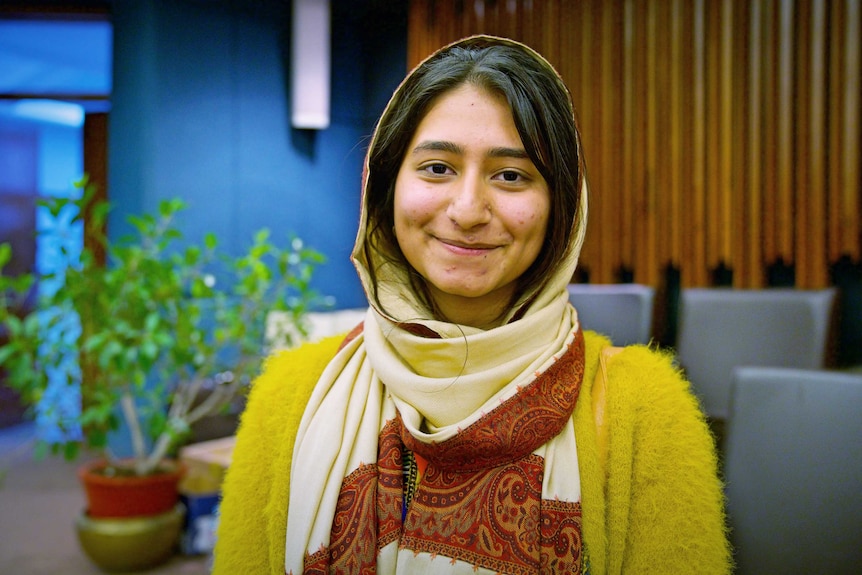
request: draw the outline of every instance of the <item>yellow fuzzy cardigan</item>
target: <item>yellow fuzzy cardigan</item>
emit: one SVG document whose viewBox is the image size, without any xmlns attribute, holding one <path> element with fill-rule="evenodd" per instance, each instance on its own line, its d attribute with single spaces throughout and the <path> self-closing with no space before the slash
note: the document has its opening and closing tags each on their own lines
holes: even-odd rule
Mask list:
<svg viewBox="0 0 862 575">
<path fill-rule="evenodd" d="M 607 362 L 607 385 L 605 393 L 607 460 L 600 465 L 592 393 L 600 352 L 610 342 L 595 333 L 586 332 L 586 371 L 574 417 L 582 487 L 583 535 L 593 575 L 609 573 L 714 574 L 731 572 L 731 554 L 725 527 L 723 492 L 718 476 L 714 444 L 696 399 L 668 355 L 640 346 L 626 347 Z M 304 407 L 320 374 L 344 338 L 336 337 L 271 356 L 253 387 L 240 424 L 233 459 L 224 482 L 214 561 L 214 575 L 283 575 L 290 470 L 295 436 Z"/>
</svg>

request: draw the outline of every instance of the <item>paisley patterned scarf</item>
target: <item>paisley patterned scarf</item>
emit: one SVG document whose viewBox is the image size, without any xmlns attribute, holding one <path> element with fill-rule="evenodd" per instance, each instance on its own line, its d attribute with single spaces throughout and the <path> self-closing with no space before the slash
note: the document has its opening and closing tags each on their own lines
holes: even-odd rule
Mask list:
<svg viewBox="0 0 862 575">
<path fill-rule="evenodd" d="M 572 307 L 560 300 L 555 313 L 566 320 L 549 336 L 537 337 L 531 328 L 528 349 L 501 370 L 497 353 L 487 354 L 495 343 L 504 347 L 507 338 L 524 341 L 521 321 L 541 323 L 540 313 L 500 329 L 508 333 L 478 332 L 455 338 L 425 338 L 396 327 L 371 309 L 362 334 L 347 344 L 324 375 L 332 384 L 316 388 L 299 431 L 293 465 L 286 548 L 286 573 L 398 573 L 578 573 L 581 567 L 580 488 L 572 415 L 583 374 L 583 339 Z M 404 490 L 402 469 L 407 452 L 428 463 L 406 513 L 402 515 Z M 485 400 L 476 405 L 476 393 L 459 393 L 475 386 L 485 388 Z M 425 348 L 407 361 L 396 349 Z M 449 375 L 430 377 L 427 371 Z"/>
</svg>

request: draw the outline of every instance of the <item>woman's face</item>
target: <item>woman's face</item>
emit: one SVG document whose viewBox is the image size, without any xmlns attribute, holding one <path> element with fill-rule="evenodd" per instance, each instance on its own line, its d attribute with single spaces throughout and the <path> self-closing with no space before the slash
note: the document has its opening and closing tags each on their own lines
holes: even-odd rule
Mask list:
<svg viewBox="0 0 862 575">
<path fill-rule="evenodd" d="M 447 320 L 477 327 L 490 327 L 511 302 L 518 277 L 528 269 L 542 248 L 549 217 L 550 195 L 546 182 L 526 153 L 507 103 L 500 97 L 469 84 L 464 84 L 438 98 L 420 123 L 408 147 L 396 179 L 394 203 L 395 232 L 400 247 L 408 262 L 426 281 L 432 298 Z"/>
</svg>

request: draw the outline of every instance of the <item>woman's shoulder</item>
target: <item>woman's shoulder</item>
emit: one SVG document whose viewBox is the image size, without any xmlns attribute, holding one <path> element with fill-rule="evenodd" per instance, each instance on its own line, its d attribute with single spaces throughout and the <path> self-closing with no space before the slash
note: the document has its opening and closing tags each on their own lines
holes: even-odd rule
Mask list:
<svg viewBox="0 0 862 575">
<path fill-rule="evenodd" d="M 253 382 L 250 391 L 246 411 L 255 413 L 262 411 L 270 418 L 291 418 L 301 413 L 317 381 L 327 365 L 335 355 L 346 337 L 342 334 L 303 344 L 298 347 L 277 351 L 268 356 L 264 362 L 261 373 Z M 277 405 L 284 409 L 273 409 Z"/>
<path fill-rule="evenodd" d="M 310 377 L 316 379 L 336 353 L 348 334 L 341 334 L 321 339 L 314 342 L 305 343 L 297 347 L 274 352 L 265 360 L 261 374 L 254 383 L 255 387 L 275 384 L 282 382 L 298 381 Z"/>
<path fill-rule="evenodd" d="M 610 353 L 612 342 L 604 336 L 591 332 L 585 332 L 588 376 L 591 362 L 597 366 L 603 362 L 615 394 L 626 396 L 633 400 L 640 398 L 646 401 L 696 402 L 691 392 L 690 386 L 678 364 L 674 351 L 653 345 L 632 345 L 621 347 L 614 347 Z"/>
<path fill-rule="evenodd" d="M 618 379 L 629 380 L 636 382 L 638 386 L 650 389 L 656 387 L 666 387 L 670 385 L 685 390 L 689 387 L 682 371 L 672 350 L 646 345 L 632 345 L 621 348 L 611 361 L 611 367 Z"/>
<path fill-rule="evenodd" d="M 586 355 L 588 365 L 591 361 L 598 362 L 600 356 L 604 354 L 606 359 L 613 357 L 613 364 L 625 366 L 626 370 L 637 365 L 640 371 L 650 372 L 654 376 L 656 370 L 664 374 L 680 374 L 673 351 L 661 348 L 653 344 L 647 345 L 639 344 L 616 347 L 608 337 L 593 331 L 586 330 L 584 334 Z"/>
</svg>

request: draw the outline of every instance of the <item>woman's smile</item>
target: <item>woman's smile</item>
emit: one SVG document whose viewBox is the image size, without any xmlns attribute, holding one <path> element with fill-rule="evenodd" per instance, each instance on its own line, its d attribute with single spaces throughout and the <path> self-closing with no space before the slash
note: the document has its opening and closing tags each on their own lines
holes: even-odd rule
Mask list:
<svg viewBox="0 0 862 575">
<path fill-rule="evenodd" d="M 448 239 L 437 237 L 436 239 L 456 253 L 466 255 L 486 255 L 488 251 L 495 249 L 497 246 L 490 244 L 460 241 L 452 239 Z"/>
</svg>

